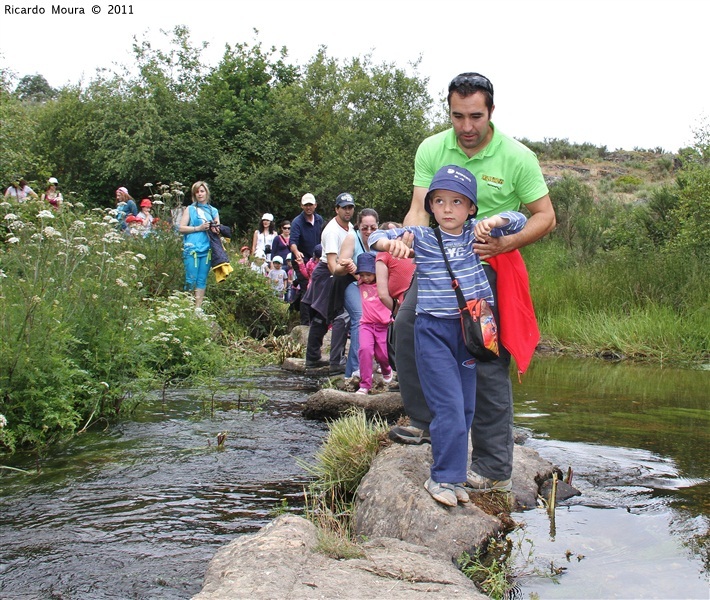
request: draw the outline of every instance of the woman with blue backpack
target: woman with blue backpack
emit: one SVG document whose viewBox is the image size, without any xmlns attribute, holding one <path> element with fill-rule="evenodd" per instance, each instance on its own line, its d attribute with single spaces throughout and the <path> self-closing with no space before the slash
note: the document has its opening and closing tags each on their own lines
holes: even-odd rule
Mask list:
<svg viewBox="0 0 710 600">
<path fill-rule="evenodd" d="M 208 184 L 203 181 L 198 181 L 192 185 L 191 192 L 193 203 L 183 211 L 178 230 L 184 235 L 183 248 L 183 255 L 186 277 L 185 289 L 195 290 L 195 310 L 200 310 L 204 298 L 207 280 L 211 265 L 210 239 L 208 233 L 211 227 L 218 233 L 220 224 L 218 211 L 210 205 L 210 194 Z"/>
</svg>

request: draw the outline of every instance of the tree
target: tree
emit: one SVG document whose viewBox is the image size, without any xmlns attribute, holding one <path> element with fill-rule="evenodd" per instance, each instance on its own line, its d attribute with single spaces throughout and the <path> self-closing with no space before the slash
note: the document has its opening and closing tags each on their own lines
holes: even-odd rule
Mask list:
<svg viewBox="0 0 710 600">
<path fill-rule="evenodd" d="M 26 75 L 20 79 L 15 90 L 16 96 L 22 101 L 39 103 L 54 99 L 57 95 L 57 91 L 51 87 L 43 75 L 39 74 L 33 75 Z"/>
</svg>

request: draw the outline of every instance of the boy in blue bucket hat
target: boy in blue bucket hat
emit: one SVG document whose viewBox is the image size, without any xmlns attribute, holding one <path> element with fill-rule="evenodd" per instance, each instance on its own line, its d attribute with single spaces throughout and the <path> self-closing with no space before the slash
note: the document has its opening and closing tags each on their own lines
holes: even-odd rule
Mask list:
<svg viewBox="0 0 710 600">
<path fill-rule="evenodd" d="M 425 399 L 433 417 L 430 427 L 433 462 L 425 488 L 435 500 L 447 506 L 470 501 L 464 485 L 467 479 L 468 459 L 468 435 L 474 415 L 476 382 L 476 362 L 467 351 L 461 330 L 459 306 L 435 231 L 431 227 L 409 226 L 390 230 L 379 230 L 370 235 L 369 246 L 379 251 L 387 251 L 397 258 L 415 256 L 418 287 L 415 328 L 415 354 L 418 371 L 427 375 L 420 378 Z M 425 208 L 437 221 L 444 250 L 466 301 L 481 297 L 493 306 L 494 299 L 480 260 L 473 250 L 473 243 L 517 232 L 524 227 L 527 218 L 519 212 L 507 211 L 478 221 L 474 219 L 477 209 L 477 189 L 475 176 L 465 168 L 449 165 L 436 172 L 425 199 Z M 412 249 L 401 237 L 413 237 Z"/>
<path fill-rule="evenodd" d="M 357 394 L 368 394 L 372 387 L 373 365 L 373 358 L 379 364 L 384 383 L 389 384 L 393 381 L 392 369 L 390 365 L 387 344 L 387 334 L 388 326 L 391 320 L 391 310 L 386 307 L 379 298 L 376 281 L 375 254 L 368 252 L 363 252 L 357 256 L 357 268 L 356 272 L 362 307 L 362 313 L 359 326 L 359 347 L 358 351 L 360 378 L 359 387 Z"/>
</svg>

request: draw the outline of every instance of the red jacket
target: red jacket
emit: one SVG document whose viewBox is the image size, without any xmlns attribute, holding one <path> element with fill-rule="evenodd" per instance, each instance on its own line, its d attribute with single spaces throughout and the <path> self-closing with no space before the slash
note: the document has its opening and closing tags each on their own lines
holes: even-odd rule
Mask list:
<svg viewBox="0 0 710 600">
<path fill-rule="evenodd" d="M 540 338 L 540 334 L 530 294 L 528 274 L 520 251 L 516 250 L 490 258 L 486 260 L 496 272 L 497 280 L 497 298 L 499 317 L 500 342 L 511 354 L 516 362 L 519 375 L 523 374 L 527 369 Z"/>
</svg>

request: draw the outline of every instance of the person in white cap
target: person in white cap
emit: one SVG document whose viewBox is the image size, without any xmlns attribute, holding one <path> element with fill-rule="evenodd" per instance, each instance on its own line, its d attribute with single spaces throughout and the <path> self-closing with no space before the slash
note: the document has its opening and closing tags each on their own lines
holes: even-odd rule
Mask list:
<svg viewBox="0 0 710 600">
<path fill-rule="evenodd" d="M 63 198 L 61 192 L 57 191 L 58 180 L 52 176 L 48 181 L 48 184 L 44 192 L 41 197 L 42 200 L 49 202 L 52 206 L 57 207 L 63 202 Z"/>
<path fill-rule="evenodd" d="M 252 254 L 255 255 L 259 250 L 263 252 L 266 258 L 268 264 L 271 260 L 271 247 L 276 233 L 274 225 L 274 216 L 270 213 L 264 213 L 262 216 L 260 225 L 258 229 L 254 231 L 252 247 Z"/>
<path fill-rule="evenodd" d="M 296 283 L 299 290 L 298 295 L 293 298 L 292 305 L 294 309 L 299 311 L 301 325 L 310 325 L 310 311 L 308 306 L 300 301 L 308 285 L 308 278 L 304 277 L 298 265 L 305 265 L 314 255 L 314 248 L 321 243 L 321 234 L 324 222 L 322 216 L 316 213 L 317 203 L 315 196 L 311 193 L 307 193 L 302 196 L 301 201 L 302 212 L 292 220 L 289 241 L 293 262 L 295 266 Z"/>
</svg>

